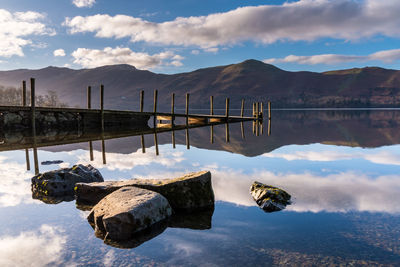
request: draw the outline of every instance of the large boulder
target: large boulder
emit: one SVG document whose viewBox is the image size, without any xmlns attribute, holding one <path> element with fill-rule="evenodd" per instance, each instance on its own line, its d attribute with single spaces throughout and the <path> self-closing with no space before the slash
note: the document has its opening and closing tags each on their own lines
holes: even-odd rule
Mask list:
<svg viewBox="0 0 400 267">
<path fill-rule="evenodd" d="M 55 196 L 74 195 L 74 188 L 76 183 L 83 183 L 100 182 L 105 181 L 99 171 L 90 165 L 86 166 L 79 164 L 80 165 L 75 165 L 71 168 L 65 168 L 57 170 L 47 172 L 34 176 L 31 181 L 32 194 L 35 196 Z"/>
<path fill-rule="evenodd" d="M 129 240 L 137 233 L 155 224 L 167 219 L 172 214 L 172 210 L 166 198 L 155 192 L 135 187 L 125 187 L 119 189 L 105 197 L 93 208 L 88 216 L 89 223 L 94 227 L 96 235 L 104 235 L 104 239 L 119 240 Z"/>
<path fill-rule="evenodd" d="M 279 188 L 268 185 L 255 181 L 250 188 L 250 192 L 253 198 L 256 202 L 264 211 L 269 212 L 279 211 L 286 208 L 287 205 L 292 203 L 290 202 L 291 196 L 285 191 Z"/>
<path fill-rule="evenodd" d="M 99 183 L 93 183 L 87 184 L 79 183 L 76 185 L 75 192 L 77 200 L 77 205 L 94 205 L 99 202 L 102 198 L 119 189 L 125 187 L 137 187 L 154 191 L 161 194 L 167 199 L 174 211 L 183 211 L 187 212 L 205 210 L 214 206 L 214 195 L 211 180 L 211 173 L 208 171 L 200 171 L 202 172 L 191 173 L 175 179 L 135 179 L 124 181 L 110 181 Z"/>
</svg>

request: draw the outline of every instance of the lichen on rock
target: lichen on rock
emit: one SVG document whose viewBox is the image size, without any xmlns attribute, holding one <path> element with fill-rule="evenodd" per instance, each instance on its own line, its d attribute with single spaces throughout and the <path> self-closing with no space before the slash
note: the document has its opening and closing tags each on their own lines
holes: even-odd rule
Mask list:
<svg viewBox="0 0 400 267">
<path fill-rule="evenodd" d="M 250 192 L 253 198 L 256 202 L 264 211 L 269 212 L 279 211 L 285 209 L 287 205 L 291 204 L 291 195 L 282 189 L 255 181 L 250 188 Z"/>
</svg>

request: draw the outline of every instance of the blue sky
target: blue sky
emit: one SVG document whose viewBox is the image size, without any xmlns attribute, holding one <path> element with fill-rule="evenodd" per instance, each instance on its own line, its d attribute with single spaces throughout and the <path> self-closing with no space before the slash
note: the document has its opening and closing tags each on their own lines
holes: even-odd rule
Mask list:
<svg viewBox="0 0 400 267">
<path fill-rule="evenodd" d="M 264 61 L 286 70 L 297 71 L 303 70 L 316 71 L 371 66 L 400 69 L 400 0 L 311 0 L 289 1 L 191 0 L 148 1 L 108 0 L 22 0 L 6 1 L 0 0 L 0 70 L 26 68 L 39 69 L 50 65 L 77 69 L 124 63 L 161 73 L 175 73 L 191 71 L 200 68 L 237 63 L 250 58 Z"/>
</svg>

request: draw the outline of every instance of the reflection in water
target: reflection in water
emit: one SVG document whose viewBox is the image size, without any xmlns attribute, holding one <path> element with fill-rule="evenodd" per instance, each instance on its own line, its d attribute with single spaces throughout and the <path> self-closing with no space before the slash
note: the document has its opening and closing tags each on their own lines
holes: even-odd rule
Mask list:
<svg viewBox="0 0 400 267">
<path fill-rule="evenodd" d="M 44 266 L 66 264 L 74 265 L 72 261 L 68 263 L 63 262 L 63 253 L 66 240 L 62 230 L 52 226 L 43 224 L 37 231 L 22 232 L 17 236 L 0 236 L 0 265 L 5 267 L 10 266 Z"/>
</svg>

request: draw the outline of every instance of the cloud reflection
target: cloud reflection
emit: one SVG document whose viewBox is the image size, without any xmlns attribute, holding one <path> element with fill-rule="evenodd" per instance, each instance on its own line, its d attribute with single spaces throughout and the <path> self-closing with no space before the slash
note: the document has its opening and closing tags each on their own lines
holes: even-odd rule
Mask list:
<svg viewBox="0 0 400 267">
<path fill-rule="evenodd" d="M 62 262 L 63 248 L 66 242 L 66 239 L 61 230 L 55 227 L 47 225 L 42 225 L 38 231 L 34 232 L 23 232 L 16 236 L 0 236 L 0 266 L 6 267 L 11 266 L 41 266 L 60 265 Z"/>
<path fill-rule="evenodd" d="M 213 170 L 213 187 L 217 200 L 229 202 L 240 205 L 251 206 L 257 206 L 249 194 L 250 186 L 254 180 L 282 188 L 292 195 L 294 201 L 293 205 L 287 207 L 287 210 L 299 212 L 339 212 L 362 211 L 396 213 L 400 213 L 400 194 L 400 176 L 396 175 L 381 176 L 373 178 L 363 174 L 352 172 L 346 172 L 322 176 L 311 173 L 293 174 L 295 173 L 276 173 L 265 171 L 256 172 L 249 174 L 232 170 L 227 171 Z"/>
</svg>

